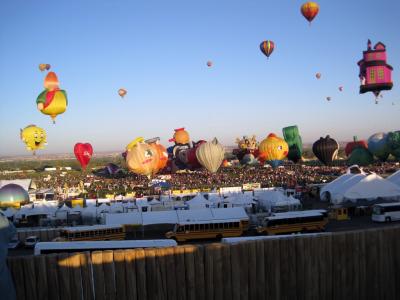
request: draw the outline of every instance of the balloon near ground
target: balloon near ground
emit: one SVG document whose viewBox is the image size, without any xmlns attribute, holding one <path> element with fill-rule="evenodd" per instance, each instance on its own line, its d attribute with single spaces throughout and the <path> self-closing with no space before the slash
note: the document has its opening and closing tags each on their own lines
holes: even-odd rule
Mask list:
<svg viewBox="0 0 400 300">
<path fill-rule="evenodd" d="M 169 142 L 175 142 L 175 144 L 180 145 L 182 145 L 189 144 L 190 140 L 190 138 L 189 134 L 185 129 L 184 127 L 173 130 L 175 131 L 173 137 L 174 138 L 169 139 Z"/>
<path fill-rule="evenodd" d="M 157 153 L 159 157 L 159 159 L 158 164 L 154 173 L 158 173 L 161 170 L 165 168 L 168 162 L 168 154 L 167 150 L 164 146 L 160 144 L 160 138 L 158 137 L 156 138 L 154 138 L 146 140 L 145 142 L 151 146 Z"/>
<path fill-rule="evenodd" d="M 400 131 L 396 131 L 392 132 L 389 132 L 388 135 L 388 144 L 390 153 L 399 160 L 400 160 Z"/>
<path fill-rule="evenodd" d="M 386 133 L 380 132 L 381 133 L 376 133 L 369 137 L 368 142 L 368 148 L 371 153 L 381 161 L 386 161 L 390 153 L 390 149 L 388 145 L 388 136 Z"/>
<path fill-rule="evenodd" d="M 81 166 L 82 170 L 85 170 L 87 166 L 91 159 L 93 153 L 93 149 L 90 143 L 76 143 L 74 147 L 74 152 L 75 156 L 79 162 Z"/>
<path fill-rule="evenodd" d="M 353 150 L 357 148 L 363 148 L 367 149 L 368 147 L 367 141 L 363 140 L 358 140 L 357 136 L 354 136 L 353 139 L 353 141 L 346 144 L 345 151 L 346 156 L 349 157 Z"/>
<path fill-rule="evenodd" d="M 47 138 L 45 130 L 35 125 L 30 125 L 20 130 L 20 136 L 21 140 L 25 143 L 27 151 L 33 151 L 33 154 L 35 154 L 35 151 L 39 149 L 44 149 L 45 145 L 47 145 Z"/>
<path fill-rule="evenodd" d="M 357 63 L 359 67 L 360 89 L 360 94 L 368 92 L 373 92 L 376 98 L 374 102 L 378 103 L 378 97 L 382 90 L 391 90 L 393 86 L 391 75 L 393 68 L 386 63 L 387 54 L 386 56 L 386 47 L 383 43 L 379 42 L 374 46 L 373 50 L 369 39 L 367 45 L 367 50 L 363 52 L 363 59 Z"/>
<path fill-rule="evenodd" d="M 24 204 L 29 202 L 29 195 L 27 191 L 21 186 L 20 185 L 11 183 L 11 184 L 4 185 L 0 190 L 0 207 L 15 207 L 19 208 L 21 204 Z"/>
<path fill-rule="evenodd" d="M 241 137 L 243 138 L 236 138 L 236 141 L 238 148 L 234 149 L 232 153 L 236 156 L 243 165 L 248 165 L 259 164 L 259 161 L 257 159 L 259 152 L 258 148 L 259 144 L 256 139 L 255 135 L 250 136 L 252 137 L 246 136 Z"/>
<path fill-rule="evenodd" d="M 45 90 L 39 94 L 36 101 L 38 110 L 42 112 L 43 114 L 48 115 L 52 118 L 54 124 L 55 122 L 55 118 L 60 114 L 64 113 L 66 109 L 68 103 L 67 99 L 67 95 L 65 91 L 59 89 L 59 84 L 57 76 L 54 72 L 49 72 L 46 77 L 44 83 Z"/>
<path fill-rule="evenodd" d="M 266 161 L 268 163 L 274 168 L 280 165 L 282 161 L 288 154 L 289 149 L 288 145 L 284 139 L 280 138 L 273 133 L 270 133 L 268 137 L 261 142 L 259 146 L 259 160 L 262 162 Z"/>
<path fill-rule="evenodd" d="M 348 165 L 353 165 L 366 166 L 372 164 L 374 161 L 373 155 L 369 152 L 367 148 L 362 147 L 358 147 L 354 149 L 353 149 L 348 159 Z"/>
<path fill-rule="evenodd" d="M 301 7 L 301 12 L 304 17 L 311 23 L 315 17 L 316 17 L 319 12 L 319 6 L 317 3 L 313 2 L 305 2 Z"/>
<path fill-rule="evenodd" d="M 260 49 L 263 54 L 267 56 L 268 59 L 270 55 L 271 55 L 274 50 L 275 45 L 273 41 L 265 40 L 267 41 L 263 41 L 260 45 Z"/>
<path fill-rule="evenodd" d="M 196 156 L 200 164 L 210 172 L 212 173 L 216 173 L 220 167 L 224 159 L 225 152 L 224 148 L 215 137 L 211 142 L 202 143 L 197 149 Z"/>
<path fill-rule="evenodd" d="M 339 149 L 339 145 L 337 141 L 333 139 L 328 135 L 324 138 L 322 137 L 314 143 L 312 149 L 314 154 L 323 164 L 328 165 L 332 164 L 333 160 L 336 159 Z"/>
<path fill-rule="evenodd" d="M 303 149 L 302 141 L 297 125 L 293 125 L 295 126 L 289 126 L 282 129 L 285 141 L 287 142 L 289 149 L 288 155 L 287 158 L 295 163 L 297 163 L 300 159 L 301 161 Z"/>
</svg>

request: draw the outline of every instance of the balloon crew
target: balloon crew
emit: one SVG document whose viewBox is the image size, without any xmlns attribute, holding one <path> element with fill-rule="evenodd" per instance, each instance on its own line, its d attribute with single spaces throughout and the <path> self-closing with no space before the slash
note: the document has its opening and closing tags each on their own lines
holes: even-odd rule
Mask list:
<svg viewBox="0 0 400 300">
<path fill-rule="evenodd" d="M 39 94 L 36 101 L 37 107 L 39 111 L 46 115 L 49 115 L 52 119 L 55 125 L 55 118 L 60 114 L 64 113 L 66 109 L 68 103 L 67 99 L 67 95 L 65 91 L 59 88 L 59 82 L 57 76 L 54 72 L 49 72 L 45 78 L 44 82 L 44 86 L 45 90 Z"/>
</svg>

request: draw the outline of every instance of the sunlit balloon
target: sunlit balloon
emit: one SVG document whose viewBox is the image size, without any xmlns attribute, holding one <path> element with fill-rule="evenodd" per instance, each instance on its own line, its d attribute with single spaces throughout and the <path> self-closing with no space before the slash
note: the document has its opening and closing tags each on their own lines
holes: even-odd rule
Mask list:
<svg viewBox="0 0 400 300">
<path fill-rule="evenodd" d="M 305 2 L 301 7 L 301 11 L 302 15 L 310 22 L 311 25 L 312 20 L 316 17 L 319 11 L 319 6 L 317 3 L 313 2 Z"/>
<path fill-rule="evenodd" d="M 123 98 L 127 93 L 128 92 L 124 89 L 122 88 L 118 90 L 119 97 L 120 96 Z"/>
<path fill-rule="evenodd" d="M 126 162 L 129 170 L 137 174 L 144 175 L 149 178 L 158 172 L 159 162 L 160 157 L 158 151 L 153 147 L 149 144 L 145 143 L 143 138 L 137 138 L 127 146 L 127 153 Z"/>
<path fill-rule="evenodd" d="M 288 145 L 289 149 L 288 155 L 288 159 L 296 163 L 302 158 L 302 154 L 303 148 L 302 141 L 297 125 L 293 125 L 295 126 L 290 126 L 283 128 L 283 132 L 284 138 Z"/>
<path fill-rule="evenodd" d="M 202 143 L 197 149 L 196 156 L 200 164 L 207 169 L 210 173 L 216 173 L 220 167 L 224 159 L 225 152 L 224 148 L 215 137 L 211 142 Z"/>
<path fill-rule="evenodd" d="M 27 204 L 30 200 L 28 192 L 20 185 L 18 184 L 10 183 L 5 185 L 0 188 L 0 207 L 11 207 L 18 208 L 23 204 Z"/>
<path fill-rule="evenodd" d="M 169 142 L 175 142 L 176 145 L 182 145 L 189 144 L 190 140 L 190 138 L 189 134 L 185 129 L 184 127 L 173 130 L 175 131 L 173 138 L 169 139 Z"/>
<path fill-rule="evenodd" d="M 93 154 L 93 149 L 90 143 L 76 143 L 74 147 L 74 152 L 75 156 L 79 162 L 81 166 L 82 169 L 85 170 L 87 166 L 90 161 Z"/>
<path fill-rule="evenodd" d="M 259 160 L 263 162 L 266 161 L 274 168 L 280 165 L 282 161 L 288 154 L 289 149 L 288 145 L 285 140 L 279 137 L 273 133 L 272 133 L 260 143 L 259 148 Z"/>
<path fill-rule="evenodd" d="M 159 159 L 158 164 L 156 168 L 155 173 L 159 173 L 158 172 L 166 167 L 168 162 L 168 154 L 167 150 L 164 146 L 160 144 L 160 138 L 158 137 L 150 139 L 144 141 L 148 144 L 157 152 Z"/>
<path fill-rule="evenodd" d="M 269 40 L 265 40 L 267 41 L 263 41 L 260 45 L 260 50 L 261 50 L 263 54 L 267 56 L 268 59 L 270 55 L 271 55 L 274 50 L 274 42 Z"/>
<path fill-rule="evenodd" d="M 374 134 L 369 137 L 368 142 L 368 148 L 371 153 L 380 160 L 382 161 L 386 161 L 390 153 L 390 148 L 388 144 L 388 134 L 383 132 L 379 132 Z"/>
<path fill-rule="evenodd" d="M 45 145 L 47 145 L 46 134 L 45 130 L 35 125 L 30 125 L 20 130 L 20 136 L 21 140 L 25 143 L 26 147 L 27 150 L 32 151 L 35 155 L 35 151 L 39 149 L 44 149 Z"/>
</svg>

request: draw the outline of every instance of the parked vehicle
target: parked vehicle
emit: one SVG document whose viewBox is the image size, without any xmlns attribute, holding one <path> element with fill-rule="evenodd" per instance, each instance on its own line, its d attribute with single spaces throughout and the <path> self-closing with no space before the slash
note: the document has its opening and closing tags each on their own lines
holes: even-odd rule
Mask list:
<svg viewBox="0 0 400 300">
<path fill-rule="evenodd" d="M 25 247 L 28 248 L 34 248 L 36 244 L 37 243 L 41 240 L 36 236 L 30 236 L 25 239 Z"/>
</svg>

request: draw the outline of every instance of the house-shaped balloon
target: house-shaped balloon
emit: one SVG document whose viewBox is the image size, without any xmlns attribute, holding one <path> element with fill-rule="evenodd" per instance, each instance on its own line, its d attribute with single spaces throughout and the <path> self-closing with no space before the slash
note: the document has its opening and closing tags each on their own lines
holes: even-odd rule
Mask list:
<svg viewBox="0 0 400 300">
<path fill-rule="evenodd" d="M 393 83 L 391 77 L 392 67 L 386 63 L 387 57 L 386 51 L 386 47 L 383 43 L 379 42 L 374 46 L 374 49 L 371 48 L 371 42 L 372 41 L 368 40 L 368 49 L 365 51 L 363 51 L 363 59 L 358 62 L 358 66 L 360 67 L 360 73 L 359 75 L 361 84 L 360 87 L 360 94 L 368 92 L 373 92 L 376 97 L 377 98 L 382 90 L 388 90 L 392 89 Z"/>
</svg>

